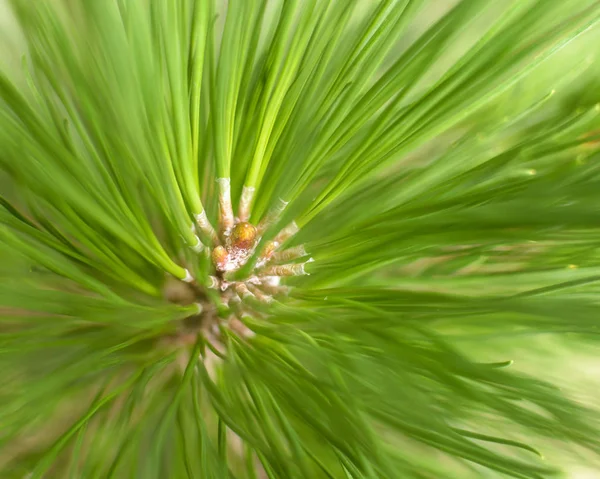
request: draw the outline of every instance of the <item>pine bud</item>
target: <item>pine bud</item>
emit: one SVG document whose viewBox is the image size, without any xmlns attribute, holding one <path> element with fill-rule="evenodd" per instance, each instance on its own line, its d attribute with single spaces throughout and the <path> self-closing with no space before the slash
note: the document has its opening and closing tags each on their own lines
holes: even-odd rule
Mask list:
<svg viewBox="0 0 600 479">
<path fill-rule="evenodd" d="M 250 250 L 254 245 L 256 239 L 257 233 L 257 229 L 251 224 L 246 222 L 243 222 L 236 224 L 231 233 L 231 246 L 237 249 Z"/>
<path fill-rule="evenodd" d="M 222 246 L 216 246 L 213 250 L 211 255 L 213 263 L 218 271 L 226 271 L 229 260 L 229 254 L 226 249 Z"/>
</svg>

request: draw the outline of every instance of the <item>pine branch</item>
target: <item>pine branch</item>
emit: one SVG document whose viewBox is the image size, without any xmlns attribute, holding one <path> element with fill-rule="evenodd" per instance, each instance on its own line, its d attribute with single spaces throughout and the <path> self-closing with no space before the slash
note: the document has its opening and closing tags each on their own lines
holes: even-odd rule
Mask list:
<svg viewBox="0 0 600 479">
<path fill-rule="evenodd" d="M 2 37 L 0 49 L 8 54 L 0 73 L 0 477 L 284 478 L 548 478 L 563 468 L 564 453 L 599 452 L 600 414 L 592 401 L 581 400 L 590 388 L 564 367 L 553 374 L 536 365 L 545 357 L 560 365 L 596 343 L 599 283 L 600 93 L 596 57 L 600 4 L 591 0 L 457 1 L 447 8 L 428 0 L 155 1 L 139 0 L 7 0 L 15 37 Z"/>
</svg>

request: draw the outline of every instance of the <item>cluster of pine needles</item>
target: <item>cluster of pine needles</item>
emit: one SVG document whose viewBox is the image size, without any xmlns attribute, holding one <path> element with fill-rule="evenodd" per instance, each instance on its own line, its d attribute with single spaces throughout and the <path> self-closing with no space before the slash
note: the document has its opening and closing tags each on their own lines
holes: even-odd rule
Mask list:
<svg viewBox="0 0 600 479">
<path fill-rule="evenodd" d="M 586 387 L 545 374 L 526 374 L 519 364 L 535 361 L 535 341 L 546 336 L 572 346 L 594 344 L 600 322 L 600 80 L 596 66 L 600 4 L 594 0 L 228 0 L 7 0 L 0 43 L 0 478 L 274 479 L 457 479 L 506 476 L 525 479 L 549 478 L 560 465 L 552 451 L 600 453 L 600 412 L 581 399 Z"/>
</svg>

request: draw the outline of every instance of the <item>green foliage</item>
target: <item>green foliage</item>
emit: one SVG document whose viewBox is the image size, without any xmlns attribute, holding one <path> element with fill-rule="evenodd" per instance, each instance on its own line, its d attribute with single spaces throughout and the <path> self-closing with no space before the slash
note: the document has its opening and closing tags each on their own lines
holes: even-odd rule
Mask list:
<svg viewBox="0 0 600 479">
<path fill-rule="evenodd" d="M 229 0 L 227 7 L 215 0 L 9 0 L 18 32 L 4 41 L 9 52 L 0 75 L 0 472 L 1 478 L 409 478 L 422 479 L 484 477 L 489 473 L 531 479 L 555 474 L 556 461 L 544 459 L 556 447 L 600 451 L 600 414 L 560 385 L 520 371 L 507 360 L 487 362 L 486 352 L 527 363 L 536 351 L 517 337 L 552 334 L 573 345 L 596 341 L 600 266 L 600 77 L 594 69 L 600 5 L 592 0 L 462 0 L 445 9 L 437 0 Z M 209 254 L 226 232 L 220 179 L 229 179 L 236 213 L 263 227 L 260 244 L 246 266 L 224 278 L 238 284 L 259 271 L 262 248 L 292 222 L 300 228 L 281 249 L 303 245 L 315 262 L 292 258 L 310 274 L 288 278 L 269 303 L 249 294 L 238 304 L 211 283 L 215 273 Z M 189 281 L 191 275 L 199 304 L 175 304 L 166 293 L 168 278 Z M 195 221 L 204 214 L 221 229 L 220 236 Z M 213 328 L 191 328 L 189 322 L 217 318 Z M 20 68 L 9 60 L 23 54 Z"/>
</svg>

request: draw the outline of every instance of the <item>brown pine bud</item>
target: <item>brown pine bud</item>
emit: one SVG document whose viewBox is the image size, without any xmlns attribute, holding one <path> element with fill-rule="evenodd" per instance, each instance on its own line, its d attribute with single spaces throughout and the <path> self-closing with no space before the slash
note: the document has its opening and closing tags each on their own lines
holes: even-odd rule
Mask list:
<svg viewBox="0 0 600 479">
<path fill-rule="evenodd" d="M 229 254 L 226 249 L 222 246 L 216 246 L 213 250 L 211 255 L 213 263 L 218 271 L 223 271 L 227 270 L 229 259 Z"/>
<path fill-rule="evenodd" d="M 251 224 L 246 222 L 242 222 L 235 225 L 231 233 L 231 244 L 233 248 L 241 249 L 246 250 L 250 250 L 254 245 L 256 239 L 257 233 L 257 229 Z"/>
</svg>

